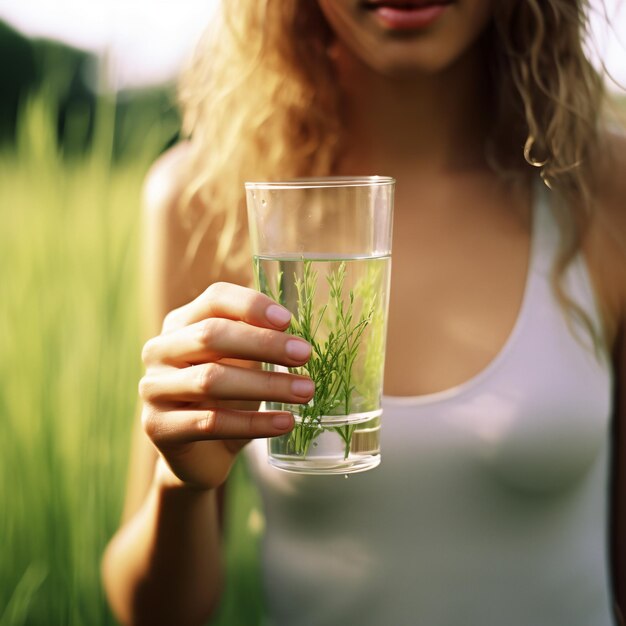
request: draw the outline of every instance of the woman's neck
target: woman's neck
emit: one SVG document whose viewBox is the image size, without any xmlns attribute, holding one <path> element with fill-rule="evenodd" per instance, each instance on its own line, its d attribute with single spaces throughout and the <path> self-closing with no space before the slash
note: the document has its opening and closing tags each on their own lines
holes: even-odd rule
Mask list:
<svg viewBox="0 0 626 626">
<path fill-rule="evenodd" d="M 488 126 L 489 108 L 487 95 L 489 90 L 482 51 L 477 47 L 453 66 L 435 75 L 416 75 L 409 78 L 391 78 L 376 73 L 344 49 L 336 50 L 336 62 L 345 98 L 346 114 L 345 118 L 347 142 L 344 169 L 367 169 L 371 171 L 413 168 L 419 167 L 423 173 L 485 168 L 484 146 Z"/>
</svg>

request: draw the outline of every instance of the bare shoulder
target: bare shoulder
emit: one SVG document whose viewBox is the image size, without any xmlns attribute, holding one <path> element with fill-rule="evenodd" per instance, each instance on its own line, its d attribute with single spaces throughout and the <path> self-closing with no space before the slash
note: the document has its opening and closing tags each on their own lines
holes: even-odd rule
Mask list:
<svg viewBox="0 0 626 626">
<path fill-rule="evenodd" d="M 171 219 L 175 217 L 178 204 L 188 176 L 188 170 L 191 153 L 191 145 L 189 141 L 183 141 L 170 148 L 157 159 L 147 173 L 143 189 L 143 205 L 145 210 L 155 218 L 166 219 Z"/>
<path fill-rule="evenodd" d="M 157 333 L 164 317 L 168 312 L 195 298 L 211 283 L 221 281 L 245 283 L 249 278 L 240 271 L 233 271 L 215 262 L 215 253 L 222 230 L 222 218 L 212 207 L 200 205 L 200 201 L 196 198 L 190 206 L 183 206 L 185 192 L 191 176 L 193 148 L 190 142 L 181 142 L 160 156 L 150 169 L 146 177 L 143 190 L 142 238 L 143 242 L 142 281 L 144 288 L 144 302 L 148 303 L 149 310 L 145 314 L 149 336 Z"/>
<path fill-rule="evenodd" d="M 612 133 L 605 138 L 605 153 L 601 168 L 597 175 L 593 216 L 587 240 L 587 249 L 591 267 L 605 313 L 608 338 L 614 340 L 619 332 L 626 325 L 626 134 Z"/>
<path fill-rule="evenodd" d="M 181 143 L 170 149 L 158 158 L 149 171 L 144 182 L 142 202 L 142 248 L 141 281 L 143 290 L 142 299 L 144 306 L 144 327 L 148 337 L 158 333 L 163 319 L 168 312 L 191 299 L 187 276 L 183 266 L 190 235 L 183 226 L 181 215 L 181 202 L 188 174 L 187 169 L 190 147 L 188 143 Z"/>
</svg>

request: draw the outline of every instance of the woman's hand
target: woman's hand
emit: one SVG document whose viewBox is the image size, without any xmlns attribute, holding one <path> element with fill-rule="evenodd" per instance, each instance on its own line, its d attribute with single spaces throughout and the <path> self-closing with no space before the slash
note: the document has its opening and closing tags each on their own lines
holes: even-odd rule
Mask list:
<svg viewBox="0 0 626 626">
<path fill-rule="evenodd" d="M 314 385 L 309 378 L 286 373 L 270 372 L 251 367 L 246 361 L 267 362 L 287 366 L 301 366 L 309 359 L 311 347 L 307 342 L 285 333 L 291 316 L 287 310 L 259 292 L 229 283 L 215 283 L 193 301 L 166 315 L 161 334 L 149 340 L 142 351 L 147 374 L 140 380 L 139 391 L 144 404 L 142 418 L 144 429 L 161 454 L 160 470 L 170 479 L 198 489 L 215 488 L 225 481 L 237 453 L 251 438 L 267 437 L 285 434 L 293 428 L 294 417 L 289 412 L 257 412 L 258 402 L 262 400 L 304 404 L 313 397 Z"/>
</svg>

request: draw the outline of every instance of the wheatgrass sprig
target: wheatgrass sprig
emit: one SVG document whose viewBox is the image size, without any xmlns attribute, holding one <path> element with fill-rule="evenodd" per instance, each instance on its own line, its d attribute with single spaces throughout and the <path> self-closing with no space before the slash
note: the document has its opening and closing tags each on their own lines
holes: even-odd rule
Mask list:
<svg viewBox="0 0 626 626">
<path fill-rule="evenodd" d="M 327 320 L 329 328 L 327 337 L 322 341 L 318 340 L 317 333 L 325 317 L 329 318 L 329 305 L 325 304 L 318 312 L 314 308 L 315 293 L 317 289 L 318 273 L 313 269 L 311 260 L 303 259 L 302 278 L 294 277 L 298 300 L 297 314 L 292 320 L 290 332 L 308 341 L 312 347 L 312 353 L 307 365 L 294 371 L 308 374 L 316 384 L 314 398 L 302 410 L 300 423 L 296 424 L 291 436 L 291 443 L 296 453 L 306 456 L 311 442 L 324 430 L 321 424 L 323 415 L 330 415 L 341 404 L 345 415 L 350 415 L 352 395 L 355 389 L 353 382 L 353 371 L 362 335 L 373 316 L 373 309 L 369 310 L 355 322 L 355 296 L 352 289 L 344 299 L 344 286 L 346 278 L 346 263 L 342 262 L 326 277 L 329 288 L 331 318 Z M 355 425 L 332 427 L 344 442 L 344 458 L 348 457 Z"/>
<path fill-rule="evenodd" d="M 344 442 L 344 459 L 349 456 L 355 425 L 348 425 L 324 428 L 322 421 L 323 416 L 336 414 L 339 406 L 345 415 L 350 415 L 356 388 L 354 371 L 362 335 L 374 317 L 378 300 L 370 285 L 370 289 L 358 289 L 358 298 L 352 289 L 345 297 L 344 290 L 347 269 L 345 261 L 340 262 L 338 266 L 326 276 L 329 292 L 329 302 L 320 307 L 315 306 L 319 275 L 313 266 L 313 260 L 303 258 L 301 276 L 294 272 L 293 278 L 297 299 L 296 309 L 287 332 L 306 340 L 312 347 L 310 359 L 304 366 L 289 368 L 290 373 L 309 376 L 315 383 L 315 392 L 311 401 L 301 407 L 299 418 L 289 437 L 289 445 L 295 454 L 306 456 L 313 441 L 325 430 L 334 430 Z M 255 265 L 257 283 L 262 292 L 278 302 L 283 303 L 283 271 L 278 272 L 276 285 L 271 285 L 258 260 Z M 361 310 L 357 312 L 357 300 L 361 302 Z"/>
</svg>

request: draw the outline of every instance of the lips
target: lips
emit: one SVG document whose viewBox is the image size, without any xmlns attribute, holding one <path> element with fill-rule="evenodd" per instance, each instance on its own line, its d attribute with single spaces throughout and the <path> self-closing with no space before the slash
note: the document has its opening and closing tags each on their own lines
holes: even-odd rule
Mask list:
<svg viewBox="0 0 626 626">
<path fill-rule="evenodd" d="M 387 29 L 399 31 L 421 30 L 430 27 L 444 13 L 452 2 L 451 0 L 376 0 L 365 1 L 363 6 L 374 14 L 380 24 Z"/>
<path fill-rule="evenodd" d="M 445 5 L 450 4 L 453 0 L 368 0 L 363 3 L 367 8 L 388 7 L 403 9 L 407 10 L 432 6 Z"/>
</svg>

